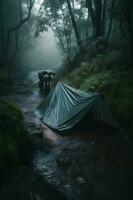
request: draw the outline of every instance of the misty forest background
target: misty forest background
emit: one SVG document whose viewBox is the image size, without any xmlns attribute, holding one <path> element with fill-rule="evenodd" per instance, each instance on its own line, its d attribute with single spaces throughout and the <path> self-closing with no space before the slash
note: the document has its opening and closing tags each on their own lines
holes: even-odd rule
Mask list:
<svg viewBox="0 0 133 200">
<path fill-rule="evenodd" d="M 22 151 L 31 152 L 32 147 L 32 143 L 24 127 L 23 117 L 21 113 L 14 103 L 9 102 L 5 96 L 11 93 L 15 90 L 17 83 L 21 81 L 31 71 L 45 69 L 45 59 L 51 60 L 50 54 L 54 54 L 57 50 L 54 60 L 51 64 L 53 69 L 57 69 L 56 80 L 60 79 L 72 86 L 85 91 L 102 92 L 110 106 L 115 119 L 119 122 L 122 132 L 131 142 L 133 138 L 133 125 L 132 121 L 133 117 L 133 0 L 43 0 L 1 0 L 0 3 L 0 176 L 3 176 L 11 166 L 17 168 L 29 162 L 30 152 L 28 156 Z M 54 50 L 49 50 L 49 57 L 43 55 L 46 42 L 47 44 L 45 51 L 48 51 L 50 41 L 44 37 L 42 44 L 42 39 L 43 34 L 52 33 L 55 38 L 57 47 L 53 47 Z M 36 48 L 41 39 L 42 48 L 39 52 L 34 52 L 34 56 L 28 57 L 28 52 Z M 39 58 L 41 59 L 41 63 L 33 64 L 34 60 Z M 47 63 L 47 68 L 51 66 Z"/>
</svg>

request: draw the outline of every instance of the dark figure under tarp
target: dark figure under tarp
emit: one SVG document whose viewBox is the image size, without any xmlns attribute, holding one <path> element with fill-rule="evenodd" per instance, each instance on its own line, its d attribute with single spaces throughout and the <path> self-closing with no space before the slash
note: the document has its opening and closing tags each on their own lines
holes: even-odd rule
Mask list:
<svg viewBox="0 0 133 200">
<path fill-rule="evenodd" d="M 38 73 L 39 79 L 39 87 L 41 92 L 47 95 L 50 91 L 51 87 L 51 82 L 53 77 L 55 73 L 46 71 L 45 71 Z"/>
</svg>

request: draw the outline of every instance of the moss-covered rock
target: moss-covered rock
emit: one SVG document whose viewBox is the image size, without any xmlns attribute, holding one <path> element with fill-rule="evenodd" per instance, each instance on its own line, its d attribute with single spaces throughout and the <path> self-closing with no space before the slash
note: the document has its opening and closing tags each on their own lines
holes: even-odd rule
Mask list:
<svg viewBox="0 0 133 200">
<path fill-rule="evenodd" d="M 18 168 L 28 163 L 32 154 L 32 143 L 24 127 L 23 117 L 21 113 L 17 107 L 9 102 L 4 100 L 0 100 L 0 177 L 4 174 L 6 173 L 13 168 Z"/>
</svg>

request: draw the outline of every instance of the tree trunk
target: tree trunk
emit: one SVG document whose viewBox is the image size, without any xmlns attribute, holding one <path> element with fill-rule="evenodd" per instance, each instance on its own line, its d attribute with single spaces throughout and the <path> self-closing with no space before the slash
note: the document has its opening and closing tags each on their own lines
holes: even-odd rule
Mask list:
<svg viewBox="0 0 133 200">
<path fill-rule="evenodd" d="M 112 26 L 113 20 L 113 16 L 115 4 L 115 0 L 112 0 L 111 11 L 110 20 L 107 34 L 106 39 L 106 43 L 107 43 L 109 39 Z"/>
<path fill-rule="evenodd" d="M 67 0 L 68 9 L 70 14 L 72 23 L 74 30 L 76 38 L 77 43 L 80 51 L 82 51 L 82 47 L 80 35 L 78 31 L 77 25 L 72 11 L 70 0 Z"/>
<path fill-rule="evenodd" d="M 102 36 L 102 0 L 95 0 L 95 12 L 96 20 L 95 18 L 96 24 L 95 37 L 98 38 L 100 36 Z"/>
<path fill-rule="evenodd" d="M 92 0 L 86 0 L 86 4 L 88 11 L 88 17 L 89 15 L 92 23 L 94 36 L 95 34 L 95 12 L 92 6 Z"/>
<path fill-rule="evenodd" d="M 102 8 L 103 6 L 102 11 L 102 34 L 103 36 L 106 32 L 106 25 L 105 27 L 106 23 L 106 12 L 107 0 L 103 0 L 103 3 Z"/>
</svg>

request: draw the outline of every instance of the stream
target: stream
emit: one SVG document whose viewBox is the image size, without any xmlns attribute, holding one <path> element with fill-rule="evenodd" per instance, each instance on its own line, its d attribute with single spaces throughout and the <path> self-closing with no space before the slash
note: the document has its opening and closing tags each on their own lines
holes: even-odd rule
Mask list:
<svg viewBox="0 0 133 200">
<path fill-rule="evenodd" d="M 85 157 L 91 157 L 92 153 L 88 147 L 87 143 L 78 137 L 73 138 L 72 136 L 62 136 L 54 132 L 45 126 L 41 127 L 40 123 L 35 114 L 35 110 L 39 104 L 40 104 L 44 97 L 40 93 L 38 87 L 38 72 L 31 72 L 26 78 L 23 83 L 23 86 L 18 87 L 15 94 L 11 96 L 11 99 L 16 102 L 20 109 L 22 110 L 26 124 L 28 130 L 31 135 L 33 140 L 36 145 L 36 149 L 34 154 L 33 163 L 33 170 L 38 173 L 41 178 L 45 180 L 45 185 L 47 181 L 47 183 L 53 187 L 63 195 L 65 199 L 81 199 L 84 195 L 84 199 L 88 199 L 88 196 L 90 196 L 90 191 L 89 189 L 90 185 L 90 181 L 88 180 L 89 172 L 87 167 L 88 163 L 86 162 Z M 37 196 L 41 199 L 45 199 L 44 194 L 41 197 L 37 190 L 36 192 Z M 91 141 L 90 141 L 92 147 L 96 143 Z M 49 199 L 54 200 L 56 197 L 52 197 L 48 198 Z M 48 191 L 44 191 L 44 193 Z"/>
<path fill-rule="evenodd" d="M 81 133 L 74 133 L 66 135 L 60 135 L 54 132 L 45 125 L 41 125 L 35 114 L 35 110 L 42 101 L 44 97 L 40 93 L 38 87 L 38 72 L 31 72 L 20 85 L 18 83 L 18 88 L 14 94 L 9 98 L 14 101 L 15 101 L 18 106 L 22 110 L 27 128 L 35 144 L 35 150 L 31 168 L 32 174 L 32 179 L 35 179 L 33 186 L 30 192 L 29 200 L 61 200 L 65 199 L 72 200 L 86 200 L 91 199 L 96 200 L 100 199 L 105 200 L 119 199 L 119 184 L 121 184 L 121 179 L 123 176 L 123 171 L 120 173 L 119 170 L 119 165 L 114 169 L 114 165 L 111 160 L 108 159 L 108 155 L 107 153 L 109 148 L 114 148 L 114 139 L 117 145 L 117 138 L 107 137 L 109 138 L 104 138 L 92 132 L 87 134 L 83 132 Z M 119 172 L 120 174 L 116 174 Z"/>
</svg>

